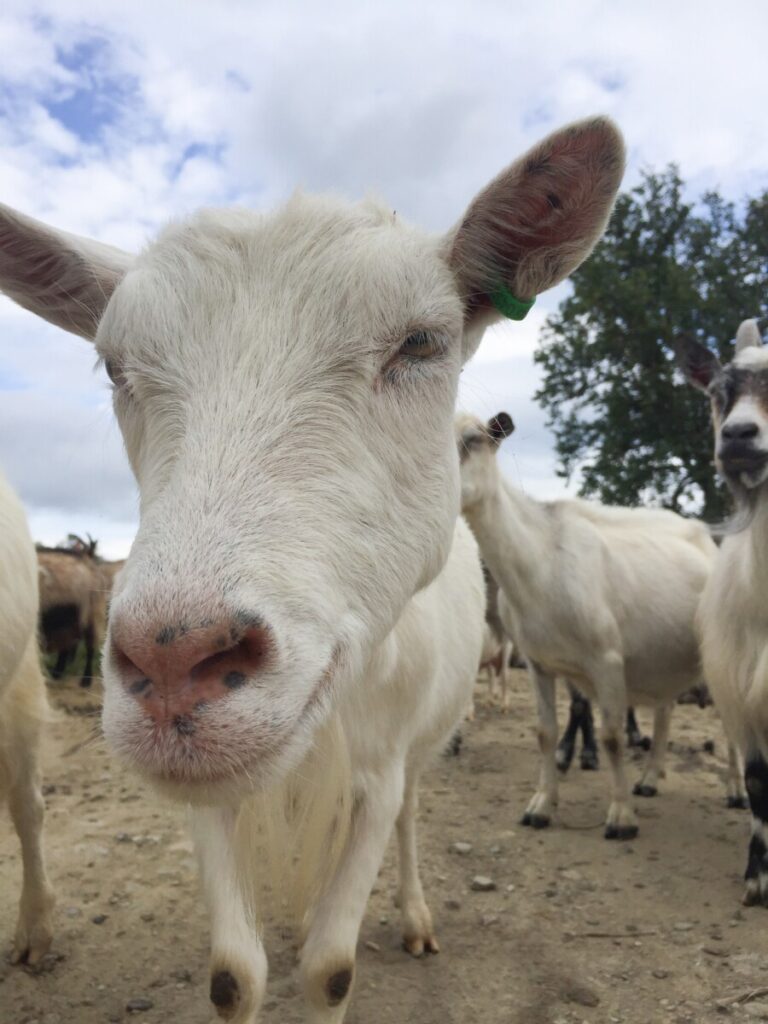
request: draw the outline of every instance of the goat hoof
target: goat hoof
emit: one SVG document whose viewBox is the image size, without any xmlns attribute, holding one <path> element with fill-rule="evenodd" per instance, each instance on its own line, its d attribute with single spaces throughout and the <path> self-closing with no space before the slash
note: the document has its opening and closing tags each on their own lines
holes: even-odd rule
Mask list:
<svg viewBox="0 0 768 1024">
<path fill-rule="evenodd" d="M 550 818 L 546 815 L 541 815 L 536 813 L 526 812 L 521 819 L 521 824 L 536 829 L 542 829 L 550 826 Z"/>
<path fill-rule="evenodd" d="M 237 980 L 229 970 L 220 970 L 213 974 L 211 978 L 209 996 L 219 1016 L 226 1020 L 234 1016 L 240 1002 L 241 996 Z"/>
<path fill-rule="evenodd" d="M 560 758 L 559 755 L 556 759 L 556 765 L 559 772 L 563 775 L 567 773 L 570 767 L 571 762 L 571 758 Z"/>
<path fill-rule="evenodd" d="M 425 937 L 419 936 L 404 936 L 402 946 L 404 951 L 416 958 L 420 958 L 432 954 L 438 954 L 440 951 L 439 945 L 434 935 L 430 935 Z"/>
<path fill-rule="evenodd" d="M 751 878 L 747 880 L 742 902 L 744 906 L 768 906 L 768 878 L 761 876 L 757 878 Z"/>
<path fill-rule="evenodd" d="M 596 751 L 588 750 L 583 750 L 580 756 L 580 766 L 582 770 L 588 771 L 597 770 L 599 766 L 599 759 Z"/>
<path fill-rule="evenodd" d="M 640 783 L 636 783 L 633 789 L 633 794 L 640 797 L 651 798 L 656 796 L 658 791 L 656 787 L 651 785 Z"/>
<path fill-rule="evenodd" d="M 625 841 L 634 839 L 638 834 L 638 825 L 607 825 L 604 834 L 604 838 L 608 840 L 616 840 Z"/>
<path fill-rule="evenodd" d="M 749 809 L 749 804 L 747 796 L 737 796 L 729 795 L 727 798 L 727 807 L 731 809 Z"/>
</svg>

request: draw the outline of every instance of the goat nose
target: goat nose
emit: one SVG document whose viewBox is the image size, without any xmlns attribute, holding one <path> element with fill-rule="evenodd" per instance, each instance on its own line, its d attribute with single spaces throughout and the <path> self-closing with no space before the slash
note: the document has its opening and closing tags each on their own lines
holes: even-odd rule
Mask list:
<svg viewBox="0 0 768 1024">
<path fill-rule="evenodd" d="M 750 440 L 756 437 L 759 432 L 759 427 L 754 421 L 739 421 L 734 423 L 727 423 L 723 425 L 722 432 L 722 437 L 727 440 Z"/>
<path fill-rule="evenodd" d="M 217 700 L 246 685 L 264 666 L 269 657 L 272 644 L 270 629 L 257 617 L 241 614 L 227 621 L 220 621 L 192 629 L 159 623 L 148 629 L 137 630 L 126 617 L 113 617 L 111 625 L 111 652 L 112 664 L 125 691 L 138 701 L 143 711 L 159 724 L 171 723 L 181 732 L 194 731 L 193 716 Z"/>
</svg>

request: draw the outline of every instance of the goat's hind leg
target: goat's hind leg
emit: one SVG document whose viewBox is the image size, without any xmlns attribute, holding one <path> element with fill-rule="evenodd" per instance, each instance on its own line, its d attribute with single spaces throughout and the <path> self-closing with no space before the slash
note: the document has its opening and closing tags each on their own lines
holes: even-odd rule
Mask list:
<svg viewBox="0 0 768 1024">
<path fill-rule="evenodd" d="M 555 750 L 557 742 L 557 715 L 555 699 L 555 678 L 533 662 L 529 662 L 529 673 L 534 686 L 537 699 L 539 726 L 538 734 L 540 753 L 540 776 L 538 789 L 531 800 L 521 820 L 522 825 L 538 828 L 548 827 L 558 801 L 558 776 Z"/>
<path fill-rule="evenodd" d="M 641 780 L 634 786 L 633 793 L 646 798 L 656 796 L 658 791 L 658 779 L 665 776 L 664 766 L 668 743 L 670 722 L 673 705 L 667 705 L 655 708 L 653 736 L 650 754 Z"/>
<path fill-rule="evenodd" d="M 746 906 L 761 904 L 768 907 L 768 764 L 762 755 L 758 753 L 747 757 L 745 767 L 745 783 L 752 813 L 752 832 L 745 875 L 745 889 L 743 901 Z"/>
<path fill-rule="evenodd" d="M 203 888 L 211 924 L 210 998 L 220 1018 L 232 1024 L 252 1024 L 266 991 L 267 963 L 263 945 L 248 915 L 239 876 L 235 844 L 237 812 L 230 808 L 199 807 L 190 811 L 190 827 L 198 858 Z"/>
<path fill-rule="evenodd" d="M 593 678 L 602 717 L 602 740 L 608 758 L 612 782 L 612 797 L 607 816 L 604 835 L 606 839 L 626 840 L 635 838 L 638 832 L 637 818 L 630 802 L 630 794 L 624 767 L 624 729 L 627 703 L 623 659 L 620 654 L 613 652 L 607 654 L 596 663 Z"/>
<path fill-rule="evenodd" d="M 45 712 L 44 684 L 39 666 L 36 646 L 30 644 L 8 697 L 8 713 L 12 728 L 3 756 L 9 759 L 6 772 L 10 780 L 8 791 L 9 811 L 20 840 L 23 870 L 22 892 L 11 960 L 14 964 L 24 962 L 35 966 L 50 948 L 53 933 L 52 914 L 55 901 L 54 893 L 46 872 L 43 845 L 44 802 L 41 789 L 39 758 L 43 719 Z"/>
<path fill-rule="evenodd" d="M 726 788 L 727 792 L 726 803 L 728 808 L 739 809 L 746 809 L 750 806 L 744 782 L 745 773 L 738 750 L 734 744 L 728 741 L 727 746 L 728 766 L 726 780 Z"/>
<path fill-rule="evenodd" d="M 569 716 L 565 730 L 557 745 L 556 752 L 556 764 L 559 771 L 565 774 L 571 765 L 575 750 L 577 736 L 582 724 L 581 719 L 582 711 L 581 696 L 572 684 L 565 681 L 570 695 Z"/>
</svg>

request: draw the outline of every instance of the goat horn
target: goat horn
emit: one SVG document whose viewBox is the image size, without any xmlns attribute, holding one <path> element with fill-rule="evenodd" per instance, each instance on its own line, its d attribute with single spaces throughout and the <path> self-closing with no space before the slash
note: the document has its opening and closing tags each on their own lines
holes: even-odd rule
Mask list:
<svg viewBox="0 0 768 1024">
<path fill-rule="evenodd" d="M 735 345 L 735 350 L 737 353 L 749 347 L 755 346 L 759 347 L 763 344 L 759 321 L 753 318 L 745 320 L 741 323 L 736 334 Z"/>
</svg>

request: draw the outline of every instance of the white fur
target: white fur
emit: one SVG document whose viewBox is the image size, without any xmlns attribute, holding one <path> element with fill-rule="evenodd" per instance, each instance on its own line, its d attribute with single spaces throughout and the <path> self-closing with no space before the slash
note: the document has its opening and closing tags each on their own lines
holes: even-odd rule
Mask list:
<svg viewBox="0 0 768 1024">
<path fill-rule="evenodd" d="M 598 118 L 555 133 L 501 174 L 448 235 L 434 239 L 408 227 L 386 207 L 298 196 L 268 218 L 242 210 L 206 212 L 168 229 L 109 286 L 121 257 L 106 255 L 0 207 L 0 286 L 22 304 L 68 329 L 88 332 L 84 304 L 95 324 L 95 345 L 116 382 L 115 408 L 141 494 L 141 523 L 130 557 L 116 584 L 109 633 L 150 644 L 160 625 L 194 630 L 245 611 L 269 625 L 270 658 L 249 683 L 206 707 L 191 738 L 156 729 L 123 684 L 125 659 L 107 638 L 104 729 L 113 748 L 131 764 L 195 804 L 193 827 L 212 924 L 215 995 L 237 983 L 237 1000 L 219 1011 L 238 1024 L 252 1021 L 264 992 L 266 963 L 240 862 L 245 838 L 255 833 L 277 860 L 306 862 L 318 836 L 347 836 L 308 885 L 301 967 L 310 1021 L 334 1024 L 344 1016 L 359 924 L 391 830 L 397 820 L 405 943 L 413 954 L 436 946 L 416 867 L 414 826 L 417 774 L 465 707 L 479 661 L 484 603 L 476 546 L 458 517 L 459 483 L 452 420 L 459 370 L 494 314 L 490 298 L 502 283 L 525 298 L 561 279 L 584 259 L 603 230 L 623 170 L 623 144 L 613 124 Z M 314 786 L 328 777 L 327 819 L 304 828 Z M 304 849 L 274 849 L 281 830 L 274 803 L 288 804 L 288 832 Z M 62 300 L 64 289 L 76 296 L 74 311 Z"/>
<path fill-rule="evenodd" d="M 495 457 L 497 449 L 483 423 L 474 417 L 462 414 L 456 421 L 457 442 L 465 448 L 461 466 L 463 511 L 480 545 L 482 557 L 502 588 L 501 616 L 530 665 L 538 696 L 542 761 L 541 784 L 527 811 L 540 824 L 546 823 L 557 804 L 555 675 L 565 676 L 600 706 L 613 778 L 613 795 L 606 826 L 628 834 L 637 827 L 622 766 L 623 726 L 627 704 L 648 704 L 662 709 L 701 678 L 694 622 L 695 610 L 717 550 L 704 526 L 663 510 L 611 508 L 575 499 L 544 504 L 530 499 L 501 478 Z M 666 744 L 665 713 L 656 715 L 660 738 L 642 783 L 654 787 Z"/>
<path fill-rule="evenodd" d="M 44 683 L 40 667 L 36 636 L 38 605 L 37 561 L 22 506 L 4 478 L 0 474 L 0 797 L 7 798 L 11 815 L 21 842 L 23 871 L 23 884 L 11 962 L 27 961 L 35 964 L 47 952 L 52 940 L 53 891 L 46 874 L 42 842 L 44 804 L 41 792 L 39 764 L 42 726 L 47 708 Z"/>
</svg>

